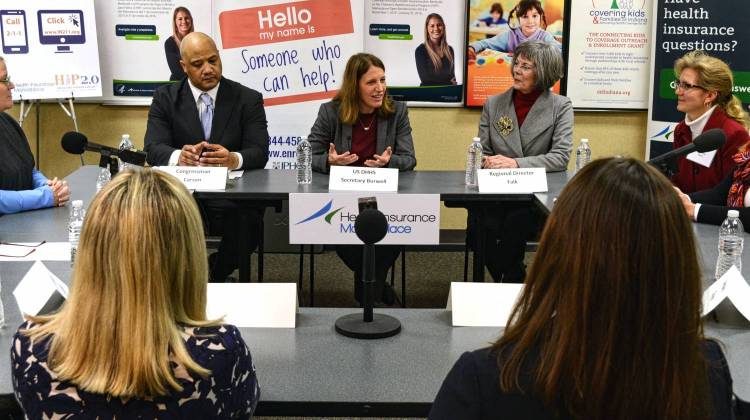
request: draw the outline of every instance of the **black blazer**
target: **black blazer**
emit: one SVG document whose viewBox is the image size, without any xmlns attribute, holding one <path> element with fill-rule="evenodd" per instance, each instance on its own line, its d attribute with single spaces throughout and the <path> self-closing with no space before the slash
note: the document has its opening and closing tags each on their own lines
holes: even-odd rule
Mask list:
<svg viewBox="0 0 750 420">
<path fill-rule="evenodd" d="M 464 353 L 455 364 L 445 379 L 432 406 L 429 416 L 429 420 L 456 419 L 556 419 L 554 413 L 548 410 L 539 399 L 518 393 L 504 393 L 499 390 L 499 370 L 496 357 L 489 347 L 475 351 Z M 715 419 L 733 419 L 732 410 L 732 381 L 726 360 L 718 343 L 707 340 L 704 345 L 704 353 L 709 369 L 708 373 Z"/>
<path fill-rule="evenodd" d="M 746 232 L 750 233 L 750 207 L 734 208 L 727 207 L 727 200 L 733 181 L 734 169 L 726 178 L 712 189 L 700 191 L 688 194 L 692 202 L 701 204 L 698 213 L 697 221 L 701 223 L 721 225 L 726 218 L 728 210 L 735 209 L 739 211 L 740 217 Z"/>
<path fill-rule="evenodd" d="M 209 141 L 223 146 L 233 152 L 239 152 L 243 158 L 242 169 L 263 168 L 268 160 L 268 145 L 269 137 L 262 95 L 258 92 L 223 77 L 217 95 L 211 133 Z M 186 77 L 179 82 L 161 87 L 156 90 L 149 112 L 144 144 L 148 163 L 153 166 L 167 165 L 171 154 L 185 145 L 193 145 L 205 140 L 195 100 Z"/>
</svg>

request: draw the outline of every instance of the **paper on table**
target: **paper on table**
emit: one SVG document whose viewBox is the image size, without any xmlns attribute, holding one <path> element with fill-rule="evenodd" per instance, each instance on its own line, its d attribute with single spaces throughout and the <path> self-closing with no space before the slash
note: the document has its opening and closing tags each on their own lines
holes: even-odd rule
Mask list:
<svg viewBox="0 0 750 420">
<path fill-rule="evenodd" d="M 47 242 L 37 247 L 28 255 L 23 257 L 19 256 L 13 257 L 0 256 L 0 261 L 37 261 L 41 260 L 52 261 L 70 261 L 70 246 L 69 242 Z M 29 248 L 10 245 L 0 245 L 0 254 L 5 255 L 23 255 L 29 252 Z M 18 243 L 25 245 L 34 245 L 34 243 Z"/>
<path fill-rule="evenodd" d="M 687 159 L 701 165 L 705 167 L 710 167 L 715 155 L 717 152 L 717 150 L 706 152 L 693 152 L 687 155 L 686 158 Z"/>
<path fill-rule="evenodd" d="M 750 287 L 739 271 L 733 265 L 726 275 L 730 276 L 728 283 L 728 297 L 738 311 L 750 322 Z"/>
<path fill-rule="evenodd" d="M 702 305 L 703 307 L 702 316 L 706 315 L 712 311 L 727 297 L 729 289 L 728 286 L 729 277 L 728 275 L 731 271 L 731 269 L 717 281 L 716 281 L 704 291 L 702 299 Z M 732 269 L 736 269 L 733 265 Z"/>
<path fill-rule="evenodd" d="M 232 170 L 234 171 L 230 171 L 228 177 L 231 181 L 231 179 L 236 179 L 242 177 L 244 173 L 244 170 Z"/>
<path fill-rule="evenodd" d="M 38 315 L 50 313 L 59 307 L 67 297 L 69 291 L 67 285 L 51 272 L 47 268 L 42 262 L 38 261 L 33 264 L 31 268 L 24 276 L 13 292 L 15 299 L 22 314 Z"/>
</svg>

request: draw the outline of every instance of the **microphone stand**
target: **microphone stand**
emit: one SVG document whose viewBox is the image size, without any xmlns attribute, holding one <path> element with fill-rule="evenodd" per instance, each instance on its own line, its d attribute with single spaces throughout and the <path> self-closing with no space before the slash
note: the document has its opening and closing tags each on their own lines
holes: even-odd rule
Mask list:
<svg viewBox="0 0 750 420">
<path fill-rule="evenodd" d="M 399 320 L 389 315 L 373 313 L 375 276 L 375 246 L 373 242 L 365 241 L 363 252 L 362 280 L 363 284 L 363 314 L 355 313 L 339 317 L 335 322 L 335 329 L 338 333 L 348 337 L 360 339 L 375 339 L 391 337 L 401 332 L 401 325 Z"/>
</svg>

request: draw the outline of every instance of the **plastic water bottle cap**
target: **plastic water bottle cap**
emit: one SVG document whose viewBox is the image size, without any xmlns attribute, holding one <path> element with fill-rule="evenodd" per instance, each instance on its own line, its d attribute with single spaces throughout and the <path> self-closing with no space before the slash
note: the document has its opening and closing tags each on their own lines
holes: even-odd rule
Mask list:
<svg viewBox="0 0 750 420">
<path fill-rule="evenodd" d="M 482 140 L 478 137 L 473 137 L 472 141 L 475 142 L 479 142 Z"/>
<path fill-rule="evenodd" d="M 729 218 L 730 217 L 735 218 L 739 217 L 739 211 L 737 210 L 729 210 L 727 214 Z"/>
<path fill-rule="evenodd" d="M 72 201 L 72 206 L 75 207 L 82 207 L 83 205 L 83 201 L 81 200 L 76 200 Z"/>
<path fill-rule="evenodd" d="M 589 141 L 588 139 L 584 138 L 582 138 L 580 142 L 583 143 L 588 143 Z"/>
<path fill-rule="evenodd" d="M 129 140 L 130 136 L 129 134 L 128 134 L 122 134 L 122 138 L 128 138 Z"/>
</svg>

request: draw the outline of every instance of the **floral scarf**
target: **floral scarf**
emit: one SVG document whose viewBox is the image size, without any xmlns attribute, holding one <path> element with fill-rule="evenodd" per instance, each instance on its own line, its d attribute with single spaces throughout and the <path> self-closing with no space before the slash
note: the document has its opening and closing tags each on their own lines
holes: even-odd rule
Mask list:
<svg viewBox="0 0 750 420">
<path fill-rule="evenodd" d="M 735 207 L 739 208 L 744 207 L 744 200 L 748 190 L 750 187 L 750 147 L 748 147 L 743 151 L 733 156 L 733 159 L 737 166 L 734 172 L 733 179 L 733 183 L 730 189 L 727 200 L 727 205 L 730 207 Z"/>
</svg>

